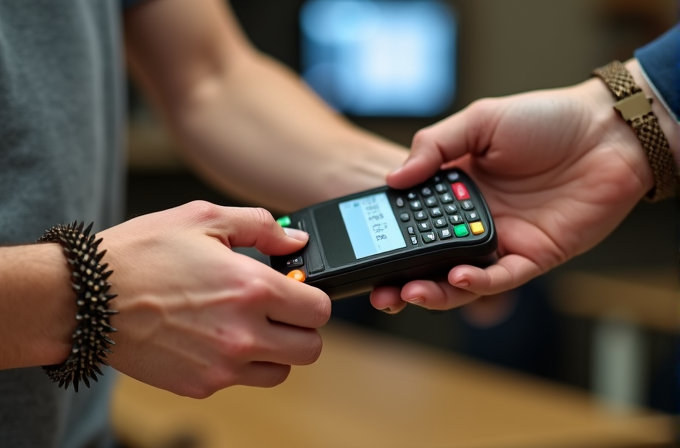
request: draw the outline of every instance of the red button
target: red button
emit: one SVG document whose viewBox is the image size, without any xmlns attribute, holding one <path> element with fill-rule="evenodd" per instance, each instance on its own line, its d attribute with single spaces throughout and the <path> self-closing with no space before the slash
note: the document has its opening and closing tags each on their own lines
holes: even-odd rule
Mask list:
<svg viewBox="0 0 680 448">
<path fill-rule="evenodd" d="M 462 200 L 469 199 L 470 197 L 468 192 L 464 184 L 460 182 L 452 184 L 451 185 L 452 189 L 455 195 L 458 200 Z"/>
</svg>

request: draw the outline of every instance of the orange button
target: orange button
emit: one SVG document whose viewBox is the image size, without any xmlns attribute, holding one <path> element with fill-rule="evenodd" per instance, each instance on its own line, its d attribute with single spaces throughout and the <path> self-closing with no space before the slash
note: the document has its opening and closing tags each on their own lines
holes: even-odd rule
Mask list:
<svg viewBox="0 0 680 448">
<path fill-rule="evenodd" d="M 472 234 L 476 235 L 480 234 L 484 232 L 484 228 L 482 222 L 473 222 L 469 224 Z"/>
<path fill-rule="evenodd" d="M 289 272 L 288 271 L 287 277 L 291 278 L 300 282 L 304 282 L 306 278 L 306 277 L 303 271 L 299 270 L 293 270 Z"/>
</svg>

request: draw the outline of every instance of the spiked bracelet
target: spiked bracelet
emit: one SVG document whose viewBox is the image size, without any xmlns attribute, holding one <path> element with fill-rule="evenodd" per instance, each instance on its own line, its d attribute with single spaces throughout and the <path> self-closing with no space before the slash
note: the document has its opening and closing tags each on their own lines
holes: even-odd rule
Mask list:
<svg viewBox="0 0 680 448">
<path fill-rule="evenodd" d="M 107 271 L 108 264 L 99 264 L 107 251 L 98 252 L 97 249 L 102 239 L 95 240 L 96 234 L 90 234 L 93 223 L 83 230 L 84 222 L 76 222 L 69 225 L 58 225 L 49 229 L 37 242 L 58 242 L 62 247 L 71 271 L 71 286 L 76 295 L 77 313 L 75 317 L 77 326 L 72 336 L 73 344 L 68 358 L 62 363 L 43 367 L 49 378 L 58 383 L 66 389 L 72 382 L 76 393 L 81 379 L 89 389 L 90 385 L 89 379 L 97 380 L 97 374 L 103 375 L 99 364 L 108 365 L 105 361 L 106 354 L 112 353 L 108 346 L 115 344 L 107 335 L 117 330 L 109 325 L 109 316 L 118 312 L 110 309 L 107 303 L 117 295 L 107 293 L 111 285 L 106 281 L 113 271 Z"/>
</svg>

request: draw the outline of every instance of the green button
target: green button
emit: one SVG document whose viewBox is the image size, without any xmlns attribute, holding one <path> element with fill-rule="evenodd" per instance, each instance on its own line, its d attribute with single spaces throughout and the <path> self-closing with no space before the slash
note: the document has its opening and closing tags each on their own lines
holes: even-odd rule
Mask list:
<svg viewBox="0 0 680 448">
<path fill-rule="evenodd" d="M 454 232 L 457 237 L 464 237 L 468 235 L 469 233 L 467 228 L 465 224 L 454 225 Z"/>
<path fill-rule="evenodd" d="M 289 216 L 284 216 L 277 219 L 277 223 L 283 227 L 289 227 L 291 223 L 291 220 Z"/>
</svg>

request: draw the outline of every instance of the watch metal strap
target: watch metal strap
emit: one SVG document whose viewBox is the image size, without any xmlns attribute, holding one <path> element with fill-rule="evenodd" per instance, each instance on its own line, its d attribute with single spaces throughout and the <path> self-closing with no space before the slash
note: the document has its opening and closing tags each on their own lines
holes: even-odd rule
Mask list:
<svg viewBox="0 0 680 448">
<path fill-rule="evenodd" d="M 617 100 L 614 107 L 635 131 L 647 155 L 654 176 L 655 186 L 646 196 L 647 200 L 653 202 L 675 195 L 676 175 L 677 177 L 675 162 L 667 140 L 651 108 L 651 99 L 647 98 L 642 90 L 635 82 L 632 76 L 621 62 L 615 60 L 606 66 L 596 69 L 593 73 L 605 82 Z"/>
</svg>

